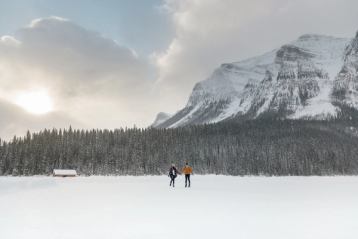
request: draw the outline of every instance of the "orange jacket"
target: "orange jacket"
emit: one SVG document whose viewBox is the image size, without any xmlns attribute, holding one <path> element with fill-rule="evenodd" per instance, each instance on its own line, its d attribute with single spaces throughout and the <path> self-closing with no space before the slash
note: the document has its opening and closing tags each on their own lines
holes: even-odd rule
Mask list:
<svg viewBox="0 0 358 239">
<path fill-rule="evenodd" d="M 192 169 L 190 166 L 186 166 L 182 169 L 182 173 L 185 174 L 191 174 L 193 170 Z"/>
</svg>

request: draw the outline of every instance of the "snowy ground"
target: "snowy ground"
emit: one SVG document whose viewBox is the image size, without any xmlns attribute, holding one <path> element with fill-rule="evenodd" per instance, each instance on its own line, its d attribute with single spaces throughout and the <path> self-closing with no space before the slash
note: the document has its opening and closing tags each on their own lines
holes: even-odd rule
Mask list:
<svg viewBox="0 0 358 239">
<path fill-rule="evenodd" d="M 41 239 L 70 239 L 143 238 L 147 239 L 206 238 L 237 238 L 250 239 L 255 238 L 296 239 L 329 239 L 333 238 L 358 239 L 358 177 L 236 177 L 214 176 L 192 176 L 193 187 L 189 189 L 184 188 L 183 177 L 179 177 L 176 188 L 168 188 L 169 178 L 162 176 L 157 177 L 83 177 L 75 178 L 27 177 L 18 178 L 0 177 L 0 239 L 30 239 L 34 238 Z"/>
</svg>

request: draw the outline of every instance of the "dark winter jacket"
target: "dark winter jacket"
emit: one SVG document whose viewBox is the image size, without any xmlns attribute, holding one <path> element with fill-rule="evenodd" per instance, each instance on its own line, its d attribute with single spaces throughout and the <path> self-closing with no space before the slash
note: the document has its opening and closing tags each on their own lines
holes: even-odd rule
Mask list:
<svg viewBox="0 0 358 239">
<path fill-rule="evenodd" d="M 178 172 L 176 168 L 177 167 L 172 167 L 174 166 L 170 167 L 169 172 L 169 176 L 172 177 L 174 176 L 175 178 L 177 176 Z"/>
</svg>

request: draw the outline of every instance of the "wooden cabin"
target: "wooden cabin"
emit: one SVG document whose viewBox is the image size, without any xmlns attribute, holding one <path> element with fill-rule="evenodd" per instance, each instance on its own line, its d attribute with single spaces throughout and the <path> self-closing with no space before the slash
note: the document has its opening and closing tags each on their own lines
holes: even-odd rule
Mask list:
<svg viewBox="0 0 358 239">
<path fill-rule="evenodd" d="M 56 177 L 76 177 L 77 175 L 77 174 L 76 170 L 66 169 L 54 169 L 53 172 L 53 176 Z"/>
</svg>

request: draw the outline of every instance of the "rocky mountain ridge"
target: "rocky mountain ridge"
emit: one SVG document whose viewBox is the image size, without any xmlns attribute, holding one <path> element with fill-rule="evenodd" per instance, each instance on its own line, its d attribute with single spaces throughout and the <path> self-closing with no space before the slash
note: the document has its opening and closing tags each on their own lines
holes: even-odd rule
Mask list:
<svg viewBox="0 0 358 239">
<path fill-rule="evenodd" d="M 310 34 L 303 35 L 296 40 L 279 48 L 260 56 L 237 62 L 223 64 L 207 79 L 196 84 L 186 106 L 175 114 L 155 126 L 168 128 L 196 124 L 213 123 L 232 118 L 254 119 L 267 114 L 276 115 L 280 117 L 294 119 L 327 119 L 338 117 L 342 105 L 358 109 L 358 34 L 352 39 Z"/>
</svg>

